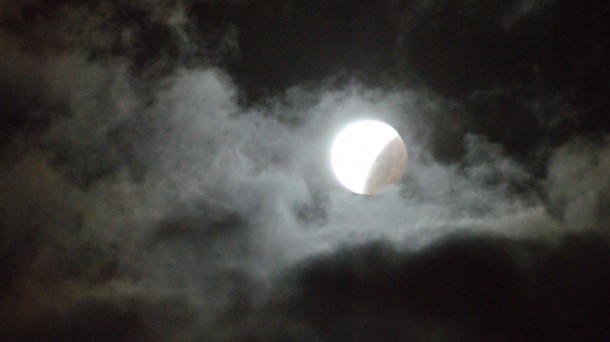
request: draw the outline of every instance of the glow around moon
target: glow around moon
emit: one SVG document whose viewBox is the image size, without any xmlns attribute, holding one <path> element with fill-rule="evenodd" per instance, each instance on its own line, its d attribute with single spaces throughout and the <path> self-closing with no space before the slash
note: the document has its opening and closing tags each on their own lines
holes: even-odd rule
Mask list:
<svg viewBox="0 0 610 342">
<path fill-rule="evenodd" d="M 331 166 L 339 182 L 348 189 L 358 194 L 373 195 L 381 192 L 401 179 L 407 164 L 407 152 L 406 147 L 402 139 L 395 129 L 383 122 L 372 120 L 364 120 L 350 124 L 339 132 L 333 143 L 331 151 Z"/>
</svg>

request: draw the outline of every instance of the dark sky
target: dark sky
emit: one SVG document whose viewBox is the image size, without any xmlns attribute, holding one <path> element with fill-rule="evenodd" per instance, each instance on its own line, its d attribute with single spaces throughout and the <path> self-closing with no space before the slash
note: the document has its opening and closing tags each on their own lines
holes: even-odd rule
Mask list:
<svg viewBox="0 0 610 342">
<path fill-rule="evenodd" d="M 610 341 L 610 4 L 606 1 L 516 0 L 379 0 L 87 1 L 65 0 L 0 0 L 0 341 Z M 405 139 L 410 161 L 402 182 L 375 198 L 352 194 L 339 185 L 329 169 L 329 144 L 340 125 L 363 116 L 391 123 Z"/>
</svg>

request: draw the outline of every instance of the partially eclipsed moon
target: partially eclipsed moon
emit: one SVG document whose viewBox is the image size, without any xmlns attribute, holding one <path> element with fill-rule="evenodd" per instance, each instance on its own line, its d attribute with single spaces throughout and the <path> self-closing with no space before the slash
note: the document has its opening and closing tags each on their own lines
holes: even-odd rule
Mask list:
<svg viewBox="0 0 610 342">
<path fill-rule="evenodd" d="M 348 189 L 358 194 L 373 195 L 381 192 L 401 179 L 407 164 L 407 150 L 401 137 L 392 127 L 382 122 L 373 120 L 365 120 L 353 123 L 341 130 L 335 139 L 331 152 L 331 166 L 339 182 Z"/>
</svg>

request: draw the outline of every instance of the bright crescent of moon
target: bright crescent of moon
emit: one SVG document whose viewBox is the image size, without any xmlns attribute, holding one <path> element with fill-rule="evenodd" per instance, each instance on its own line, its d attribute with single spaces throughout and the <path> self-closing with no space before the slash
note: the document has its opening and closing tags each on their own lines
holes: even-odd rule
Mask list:
<svg viewBox="0 0 610 342">
<path fill-rule="evenodd" d="M 407 151 L 403 141 L 395 129 L 383 122 L 372 120 L 364 120 L 350 124 L 339 132 L 333 143 L 331 151 L 331 166 L 339 182 L 348 189 L 358 194 L 373 195 L 385 190 L 388 186 L 399 181 L 404 172 L 407 160 Z"/>
</svg>

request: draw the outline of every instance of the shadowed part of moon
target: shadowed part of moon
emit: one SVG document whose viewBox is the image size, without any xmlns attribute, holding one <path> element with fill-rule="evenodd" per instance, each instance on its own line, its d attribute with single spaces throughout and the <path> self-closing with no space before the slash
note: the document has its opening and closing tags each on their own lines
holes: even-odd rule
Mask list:
<svg viewBox="0 0 610 342">
<path fill-rule="evenodd" d="M 398 182 L 402 177 L 407 164 L 407 151 L 404 143 L 400 136 L 397 136 L 386 145 L 376 158 L 368 174 L 364 188 L 364 194 L 369 195 L 374 195 L 381 192 L 391 185 Z"/>
</svg>

